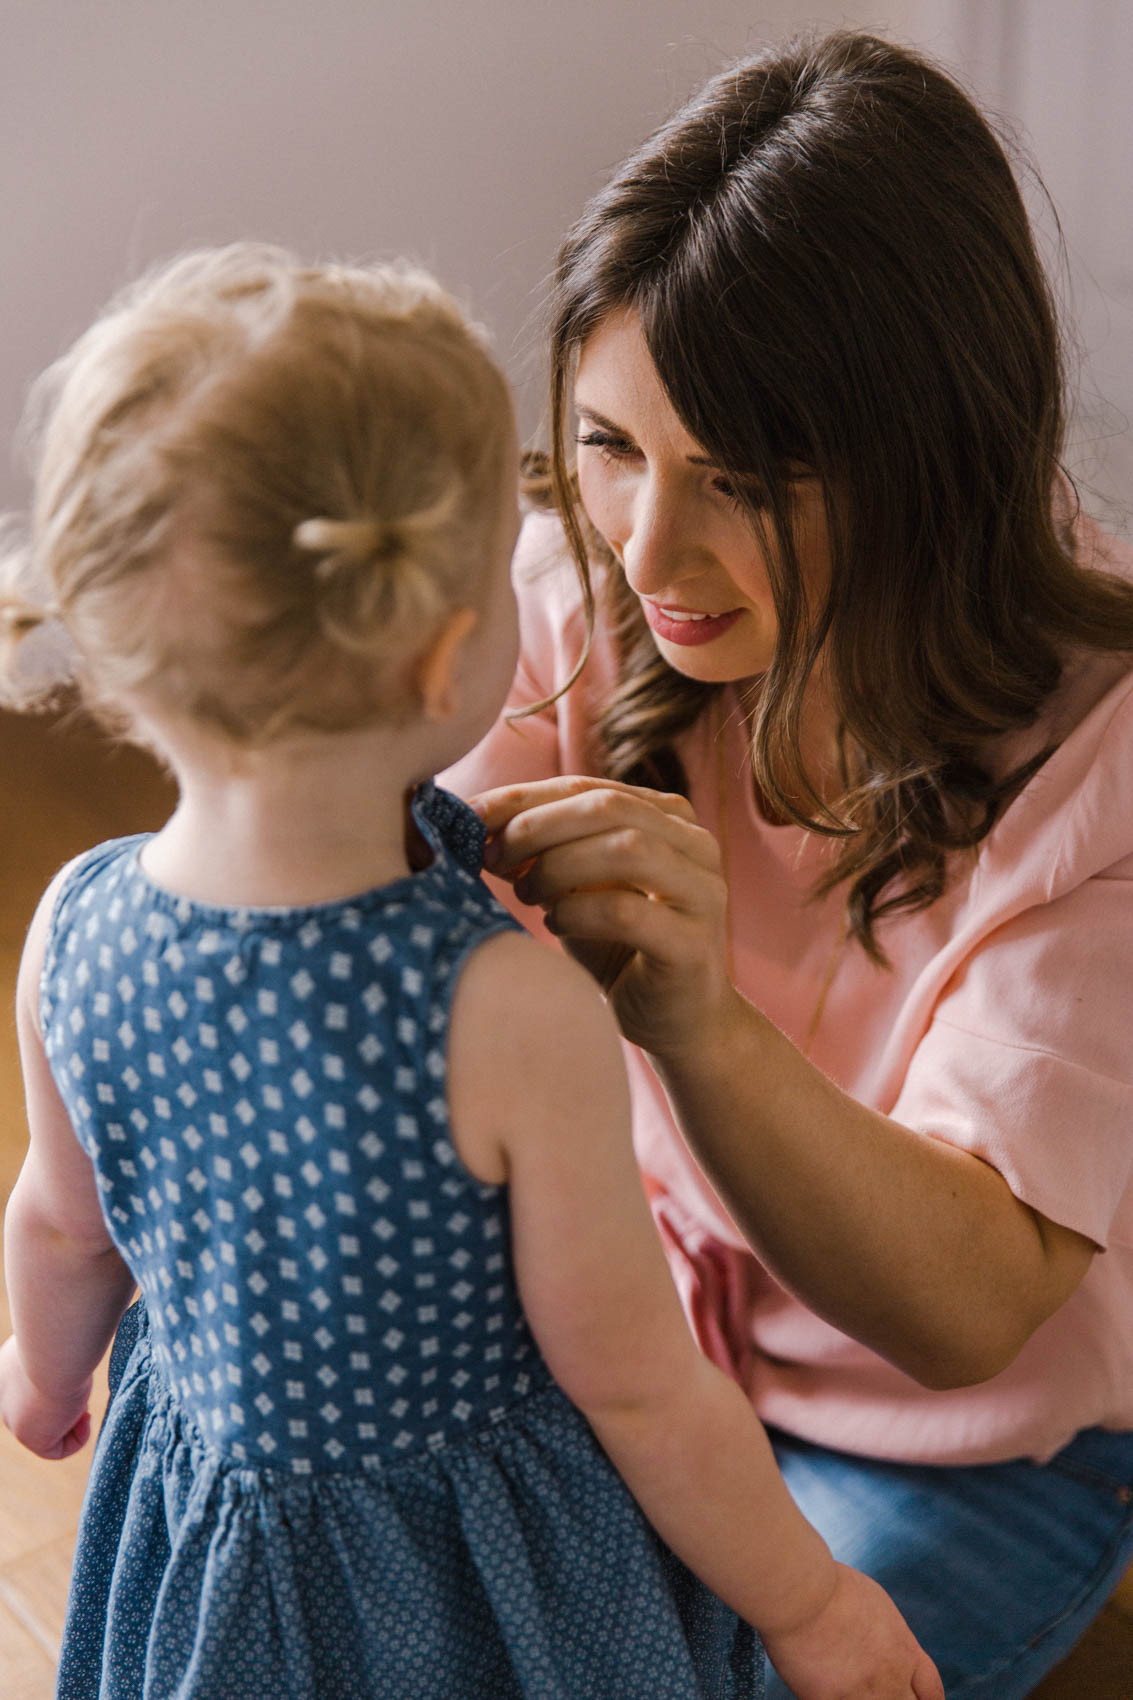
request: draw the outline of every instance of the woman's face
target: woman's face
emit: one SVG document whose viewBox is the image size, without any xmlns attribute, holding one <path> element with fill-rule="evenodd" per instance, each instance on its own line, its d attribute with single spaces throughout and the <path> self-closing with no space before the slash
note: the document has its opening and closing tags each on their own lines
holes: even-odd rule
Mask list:
<svg viewBox="0 0 1133 1700">
<path fill-rule="evenodd" d="M 778 628 L 764 553 L 722 472 L 682 425 L 661 385 L 636 314 L 623 309 L 605 320 L 582 347 L 575 388 L 579 482 L 584 509 L 623 567 L 628 584 L 637 595 L 659 651 L 676 671 L 706 682 L 732 681 L 763 674 L 773 657 Z M 820 601 L 829 580 L 829 544 L 821 485 L 803 469 L 793 484 L 796 550 L 811 600 Z"/>
</svg>

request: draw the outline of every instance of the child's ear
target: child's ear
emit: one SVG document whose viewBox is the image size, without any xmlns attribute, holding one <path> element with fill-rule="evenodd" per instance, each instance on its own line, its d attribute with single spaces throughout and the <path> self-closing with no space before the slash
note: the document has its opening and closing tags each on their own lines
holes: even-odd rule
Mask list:
<svg viewBox="0 0 1133 1700">
<path fill-rule="evenodd" d="M 448 616 L 414 665 L 414 679 L 424 717 L 432 722 L 443 722 L 452 718 L 459 708 L 458 674 L 462 650 L 467 639 L 479 620 L 477 611 L 467 606 L 455 610 Z"/>
</svg>

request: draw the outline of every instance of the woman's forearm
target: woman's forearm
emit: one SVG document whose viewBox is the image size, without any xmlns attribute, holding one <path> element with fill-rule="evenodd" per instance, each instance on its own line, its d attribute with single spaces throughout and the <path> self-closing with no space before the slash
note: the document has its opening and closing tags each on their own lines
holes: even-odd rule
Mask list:
<svg viewBox="0 0 1133 1700">
<path fill-rule="evenodd" d="M 1073 1291 L 1094 1249 L 1080 1237 L 1046 1222 L 1013 1196 L 1000 1174 L 976 1157 L 902 1125 L 856 1102 L 825 1077 L 754 1007 L 734 993 L 722 1017 L 677 1055 L 652 1058 L 685 1138 L 757 1255 L 779 1282 L 816 1313 L 930 1387 L 949 1387 L 986 1379 L 1008 1365 L 1033 1330 Z"/>
<path fill-rule="evenodd" d="M 41 1212 L 25 1169 L 11 1195 L 5 1219 L 5 1273 L 13 1326 L 25 1375 L 41 1392 L 51 1397 L 67 1396 L 88 1379 L 105 1353 L 118 1322 L 134 1291 L 134 1278 L 113 1246 L 75 1239 L 58 1228 Z"/>
</svg>

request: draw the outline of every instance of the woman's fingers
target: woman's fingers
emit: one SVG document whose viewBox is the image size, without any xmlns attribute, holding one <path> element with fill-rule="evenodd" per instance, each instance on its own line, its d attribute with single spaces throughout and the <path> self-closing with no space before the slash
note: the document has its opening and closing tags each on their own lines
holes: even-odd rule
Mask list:
<svg viewBox="0 0 1133 1700">
<path fill-rule="evenodd" d="M 695 1040 L 699 1023 L 711 1022 L 729 991 L 726 932 L 727 896 L 717 841 L 697 823 L 692 806 L 682 797 L 588 777 L 570 777 L 499 788 L 474 800 L 493 838 L 486 864 L 488 870 L 514 882 L 518 897 L 543 909 L 548 926 L 607 992 L 625 1036 L 656 1054 Z"/>
<path fill-rule="evenodd" d="M 622 888 L 569 892 L 549 908 L 545 918 L 549 930 L 573 943 L 615 941 L 626 950 L 640 953 L 658 964 L 673 965 L 686 961 L 699 942 L 694 933 L 695 923 L 687 915 L 676 913 L 671 906 L 640 892 Z"/>
<path fill-rule="evenodd" d="M 600 776 L 574 774 L 554 776 L 546 779 L 520 782 L 490 789 L 468 800 L 481 816 L 489 831 L 494 831 L 514 815 L 538 803 L 584 794 L 589 791 L 610 791 L 638 797 L 692 816 L 691 805 L 679 794 L 659 791 Z"/>
<path fill-rule="evenodd" d="M 649 847 L 668 845 L 695 864 L 715 872 L 720 858 L 713 837 L 697 824 L 691 805 L 682 797 L 599 781 L 560 780 L 503 788 L 476 798 L 476 805 L 492 838 L 484 859 L 490 872 L 512 878 L 526 863 L 562 846 L 601 840 L 601 845 L 591 845 L 590 878 L 633 884 L 633 874 L 645 875 L 649 866 Z"/>
<path fill-rule="evenodd" d="M 658 822 L 611 829 L 556 845 L 538 855 L 516 880 L 516 891 L 521 900 L 550 910 L 569 894 L 600 894 L 614 889 L 627 896 L 639 894 L 687 914 L 723 909 L 726 897 L 714 840 L 700 829 L 685 826 L 676 834 Z"/>
<path fill-rule="evenodd" d="M 469 799 L 482 820 L 502 865 L 523 859 L 513 852 L 518 845 L 546 834 L 549 824 L 575 821 L 580 825 L 624 818 L 625 810 L 648 807 L 658 814 L 695 824 L 695 813 L 685 797 L 591 776 L 573 775 L 495 788 Z M 545 816 L 543 810 L 561 803 L 568 813 Z M 532 854 L 548 846 L 540 842 Z"/>
</svg>

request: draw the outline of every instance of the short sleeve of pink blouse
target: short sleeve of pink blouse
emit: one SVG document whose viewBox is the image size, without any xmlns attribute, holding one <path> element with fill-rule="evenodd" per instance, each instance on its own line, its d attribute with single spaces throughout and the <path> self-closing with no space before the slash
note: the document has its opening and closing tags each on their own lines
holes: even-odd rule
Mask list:
<svg viewBox="0 0 1133 1700">
<path fill-rule="evenodd" d="M 753 1259 L 683 1143 L 647 1061 L 627 1046 L 638 1152 L 676 1279 L 701 1344 L 743 1381 L 764 1418 L 822 1444 L 879 1456 L 947 1462 L 1050 1455 L 1083 1426 L 1133 1427 L 1133 657 L 1116 655 L 1072 664 L 1027 747 L 1058 746 L 931 909 L 883 922 L 886 970 L 843 941 L 840 894 L 816 903 L 809 895 L 827 848 L 793 827 L 771 827 L 754 807 L 739 718 L 725 713 L 693 728 L 679 744 L 697 814 L 725 844 L 732 897 L 732 951 L 737 986 L 846 1091 L 918 1132 L 970 1151 L 999 1170 L 1021 1201 L 1105 1247 L 1068 1303 L 1034 1335 L 1010 1369 L 979 1387 L 932 1393 L 811 1314 L 778 1287 Z M 596 769 L 591 727 L 614 674 L 609 644 L 601 633 L 580 682 L 551 708 L 510 728 L 502 721 L 447 780 L 465 795 L 513 780 Z M 514 703 L 538 701 L 559 688 L 581 652 L 581 596 L 554 521 L 529 520 L 516 561 L 524 650 Z M 1100 566 L 1133 578 L 1133 554 L 1085 527 L 1081 536 Z"/>
<path fill-rule="evenodd" d="M 1133 1165 L 1133 686 L 1127 676 L 1107 692 L 1034 779 L 984 847 L 971 882 L 964 928 L 951 943 L 957 963 L 934 1001 L 928 1026 L 908 1061 L 892 1111 L 896 1119 L 973 1151 L 1001 1171 L 1017 1195 L 1043 1213 L 1107 1246 L 1115 1233 L 1133 1243 L 1133 1219 L 1127 1214 Z"/>
</svg>

